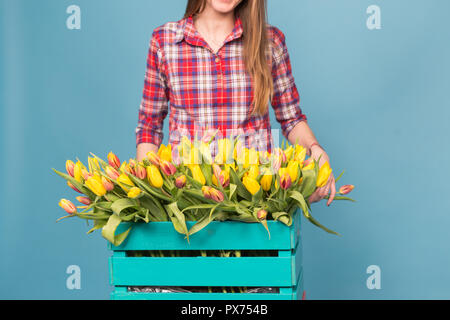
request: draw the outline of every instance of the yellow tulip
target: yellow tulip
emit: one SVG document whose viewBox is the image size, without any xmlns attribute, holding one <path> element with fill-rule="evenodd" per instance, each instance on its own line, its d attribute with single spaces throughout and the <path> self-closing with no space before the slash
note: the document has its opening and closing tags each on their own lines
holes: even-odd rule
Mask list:
<svg viewBox="0 0 450 320">
<path fill-rule="evenodd" d="M 119 168 L 119 171 L 123 173 L 124 172 L 126 172 L 126 167 L 128 166 L 127 161 L 123 161 Z"/>
<path fill-rule="evenodd" d="M 247 190 L 253 195 L 257 193 L 260 189 L 260 185 L 259 184 L 255 179 L 248 177 L 243 177 L 243 181 L 242 181 Z"/>
<path fill-rule="evenodd" d="M 250 166 L 250 167 L 248 171 L 247 171 L 245 175 L 254 179 L 256 179 L 258 177 L 259 173 L 259 166 L 255 164 L 251 165 Z"/>
<path fill-rule="evenodd" d="M 188 166 L 191 171 L 193 179 L 200 183 L 201 185 L 205 185 L 206 181 L 206 180 L 200 167 L 198 164 L 193 164 Z"/>
<path fill-rule="evenodd" d="M 98 196 L 102 196 L 105 195 L 107 191 L 103 185 L 100 178 L 100 181 L 98 180 L 96 176 L 92 176 L 88 178 L 85 183 L 88 188 L 95 194 Z"/>
<path fill-rule="evenodd" d="M 138 197 L 141 193 L 141 190 L 140 189 L 136 187 L 132 187 L 128 192 L 127 195 L 129 198 L 134 198 Z"/>
<path fill-rule="evenodd" d="M 288 162 L 291 158 L 293 154 L 294 150 L 294 149 L 290 144 L 284 151 L 286 158 L 286 159 Z"/>
<path fill-rule="evenodd" d="M 326 162 L 319 168 L 318 175 L 316 185 L 318 188 L 325 186 L 326 182 L 327 184 L 328 179 L 332 172 L 332 170 L 328 162 Z"/>
<path fill-rule="evenodd" d="M 78 162 L 74 165 L 74 177 L 78 182 L 82 182 L 82 169 L 86 169 L 80 161 L 76 161 Z"/>
<path fill-rule="evenodd" d="M 299 165 L 298 161 L 294 160 L 290 160 L 288 163 L 287 167 L 287 171 L 291 178 L 291 182 L 295 182 L 298 176 L 299 169 Z"/>
<path fill-rule="evenodd" d="M 304 159 L 305 161 L 306 153 L 306 149 L 301 145 L 296 145 L 295 151 L 294 154 L 294 160 L 297 160 L 302 166 Z"/>
<path fill-rule="evenodd" d="M 312 158 L 309 158 L 308 160 L 304 162 L 305 166 L 301 169 L 304 170 L 310 170 L 314 169 L 315 165 L 314 161 L 312 161 Z"/>
<path fill-rule="evenodd" d="M 228 171 L 228 174 L 231 167 L 235 172 L 236 170 L 236 165 L 234 161 L 231 163 L 225 164 L 224 166 L 226 171 Z"/>
<path fill-rule="evenodd" d="M 147 167 L 147 178 L 151 186 L 158 188 L 161 188 L 163 184 L 163 179 L 159 170 L 158 167 L 152 164 L 151 165 Z"/>
<path fill-rule="evenodd" d="M 161 160 L 165 160 L 169 162 L 173 161 L 172 160 L 172 148 L 170 144 L 167 145 L 167 147 L 163 144 L 161 144 L 159 149 L 158 151 L 158 155 Z"/>
<path fill-rule="evenodd" d="M 135 186 L 134 184 L 126 174 L 120 174 L 118 178 L 117 177 L 117 181 L 121 188 L 126 192 L 128 192 L 129 191 L 131 187 Z"/>
<path fill-rule="evenodd" d="M 266 169 L 265 173 L 263 175 L 260 180 L 261 186 L 262 187 L 264 191 L 266 191 L 270 190 L 272 182 L 272 175 L 269 169 Z"/>
</svg>

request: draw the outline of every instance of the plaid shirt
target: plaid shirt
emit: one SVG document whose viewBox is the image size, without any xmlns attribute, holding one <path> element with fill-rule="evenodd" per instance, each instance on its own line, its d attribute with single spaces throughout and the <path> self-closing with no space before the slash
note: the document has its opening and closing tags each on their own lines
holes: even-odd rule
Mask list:
<svg viewBox="0 0 450 320">
<path fill-rule="evenodd" d="M 136 143 L 152 143 L 159 146 L 163 138 L 162 128 L 164 120 L 168 113 L 168 106 L 170 100 L 169 141 L 174 147 L 179 144 L 182 136 L 186 136 L 192 140 L 196 137 L 200 137 L 218 129 L 217 137 L 227 137 L 241 135 L 246 147 L 271 151 L 273 142 L 268 111 L 265 115 L 250 115 L 253 93 L 251 77 L 245 69 L 242 51 L 243 46 L 242 39 L 243 28 L 240 18 L 236 18 L 233 31 L 228 35 L 219 51 L 215 53 L 197 31 L 191 16 L 175 22 L 169 22 L 154 29 L 149 49 L 142 101 L 139 110 L 139 119 L 136 131 Z M 299 106 L 300 99 L 293 77 L 284 35 L 278 28 L 267 24 L 270 45 L 267 53 L 272 55 L 272 70 L 274 93 L 271 102 L 277 121 L 281 124 L 282 134 L 287 138 L 288 134 L 297 123 L 306 119 Z"/>
</svg>

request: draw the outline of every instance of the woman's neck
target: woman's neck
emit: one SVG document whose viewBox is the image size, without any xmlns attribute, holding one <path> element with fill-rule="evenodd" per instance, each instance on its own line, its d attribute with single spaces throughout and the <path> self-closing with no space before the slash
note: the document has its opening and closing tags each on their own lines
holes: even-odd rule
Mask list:
<svg viewBox="0 0 450 320">
<path fill-rule="evenodd" d="M 194 16 L 194 24 L 200 33 L 204 32 L 211 37 L 218 38 L 224 38 L 231 33 L 234 27 L 235 22 L 234 11 L 224 14 L 216 11 L 208 6 L 200 13 Z"/>
</svg>

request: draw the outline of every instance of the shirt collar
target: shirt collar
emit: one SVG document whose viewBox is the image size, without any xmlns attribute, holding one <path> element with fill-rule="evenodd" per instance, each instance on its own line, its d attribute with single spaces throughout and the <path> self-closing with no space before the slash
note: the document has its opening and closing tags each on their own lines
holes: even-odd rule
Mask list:
<svg viewBox="0 0 450 320">
<path fill-rule="evenodd" d="M 189 43 L 195 45 L 205 45 L 204 39 L 201 36 L 196 29 L 194 25 L 193 16 L 191 15 L 179 21 L 179 27 L 176 34 L 175 39 L 175 43 L 180 42 L 183 38 Z M 238 38 L 243 34 L 243 30 L 242 21 L 240 17 L 236 17 L 234 27 L 231 33 L 227 37 L 223 42 L 226 43 Z"/>
</svg>

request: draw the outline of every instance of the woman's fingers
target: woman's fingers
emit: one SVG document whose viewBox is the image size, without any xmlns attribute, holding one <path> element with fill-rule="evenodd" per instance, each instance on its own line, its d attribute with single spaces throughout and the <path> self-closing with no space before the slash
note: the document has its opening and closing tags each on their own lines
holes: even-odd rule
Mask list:
<svg viewBox="0 0 450 320">
<path fill-rule="evenodd" d="M 327 202 L 327 206 L 329 206 L 334 199 L 336 193 L 336 189 L 334 175 L 331 180 L 331 191 L 330 196 Z"/>
</svg>

